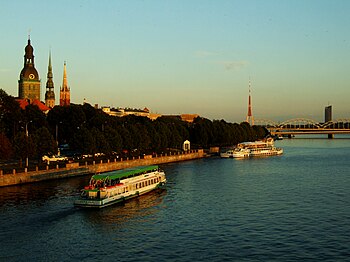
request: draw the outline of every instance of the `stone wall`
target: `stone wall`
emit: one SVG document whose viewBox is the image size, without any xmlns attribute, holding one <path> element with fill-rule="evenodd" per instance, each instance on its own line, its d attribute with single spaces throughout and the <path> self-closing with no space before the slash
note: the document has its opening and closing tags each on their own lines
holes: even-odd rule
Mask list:
<svg viewBox="0 0 350 262">
<path fill-rule="evenodd" d="M 42 181 L 46 180 L 80 176 L 89 174 L 100 173 L 116 170 L 137 166 L 156 165 L 166 163 L 183 161 L 201 158 L 205 157 L 203 150 L 193 150 L 186 153 L 182 152 L 169 155 L 146 156 L 141 159 L 139 158 L 119 161 L 113 160 L 106 163 L 99 163 L 95 162 L 91 165 L 85 164 L 85 166 L 79 166 L 79 163 L 67 164 L 65 168 L 60 168 L 37 171 L 18 173 L 14 170 L 13 174 L 9 174 L 3 175 L 0 170 L 0 187 Z"/>
</svg>

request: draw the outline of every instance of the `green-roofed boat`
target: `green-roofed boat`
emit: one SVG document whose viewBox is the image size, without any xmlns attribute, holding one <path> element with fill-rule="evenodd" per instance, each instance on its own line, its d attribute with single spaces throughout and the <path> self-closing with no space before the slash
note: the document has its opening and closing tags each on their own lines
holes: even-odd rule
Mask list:
<svg viewBox="0 0 350 262">
<path fill-rule="evenodd" d="M 160 170 L 156 164 L 152 166 L 142 166 L 93 175 L 90 180 L 89 185 L 84 188 L 80 198 L 74 202 L 75 206 L 84 207 L 91 207 L 100 208 L 114 204 L 149 192 L 157 188 L 164 186 L 166 182 L 166 179 L 164 171 Z"/>
</svg>

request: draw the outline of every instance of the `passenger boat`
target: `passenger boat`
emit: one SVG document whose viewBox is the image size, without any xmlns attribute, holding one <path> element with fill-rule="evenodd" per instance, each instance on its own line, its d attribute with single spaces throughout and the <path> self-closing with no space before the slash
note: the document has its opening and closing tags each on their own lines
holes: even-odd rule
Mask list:
<svg viewBox="0 0 350 262">
<path fill-rule="evenodd" d="M 232 149 L 229 150 L 220 154 L 221 158 L 243 158 L 247 157 L 264 156 L 268 156 L 279 155 L 283 154 L 283 150 L 282 148 L 278 148 L 274 146 L 274 142 L 272 138 L 269 138 L 262 141 L 249 142 L 245 142 L 238 144 L 236 148 Z"/>
<path fill-rule="evenodd" d="M 160 170 L 156 164 L 152 166 L 142 166 L 104 173 L 102 174 L 96 174 L 92 176 L 88 185 L 82 191 L 81 197 L 73 203 L 75 206 L 84 207 L 91 207 L 100 208 L 114 204 L 149 192 L 157 188 L 164 186 L 166 182 L 166 179 L 164 171 Z"/>
</svg>

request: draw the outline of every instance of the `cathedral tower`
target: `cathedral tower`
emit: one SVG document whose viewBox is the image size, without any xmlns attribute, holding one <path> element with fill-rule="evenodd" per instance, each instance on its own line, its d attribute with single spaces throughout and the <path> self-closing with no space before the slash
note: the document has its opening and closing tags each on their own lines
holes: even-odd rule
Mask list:
<svg viewBox="0 0 350 262">
<path fill-rule="evenodd" d="M 20 78 L 18 82 L 18 97 L 21 99 L 29 99 L 30 102 L 33 102 L 33 100 L 40 100 L 40 82 L 39 75 L 34 65 L 34 56 L 33 52 L 34 50 L 31 45 L 30 36 L 28 38 L 28 43 L 25 49 L 24 62 L 24 66 L 20 74 Z"/>
<path fill-rule="evenodd" d="M 64 62 L 63 82 L 63 83 L 60 89 L 60 106 L 63 106 L 70 105 L 70 88 L 68 86 L 67 77 L 66 66 L 66 62 Z"/>
<path fill-rule="evenodd" d="M 50 108 L 53 108 L 55 105 L 55 97 L 54 88 L 53 77 L 51 59 L 51 53 L 50 51 L 49 58 L 49 62 L 48 69 L 46 86 L 45 101 L 45 105 Z"/>
</svg>

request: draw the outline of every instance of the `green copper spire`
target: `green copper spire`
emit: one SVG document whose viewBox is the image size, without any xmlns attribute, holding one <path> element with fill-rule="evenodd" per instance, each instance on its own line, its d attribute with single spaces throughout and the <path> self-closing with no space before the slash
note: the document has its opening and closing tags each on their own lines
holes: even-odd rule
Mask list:
<svg viewBox="0 0 350 262">
<path fill-rule="evenodd" d="M 54 108 L 55 102 L 54 86 L 53 79 L 52 67 L 51 58 L 51 49 L 49 55 L 49 60 L 47 77 L 46 88 L 45 99 L 45 103 L 48 107 L 52 108 L 53 106 Z"/>
</svg>

